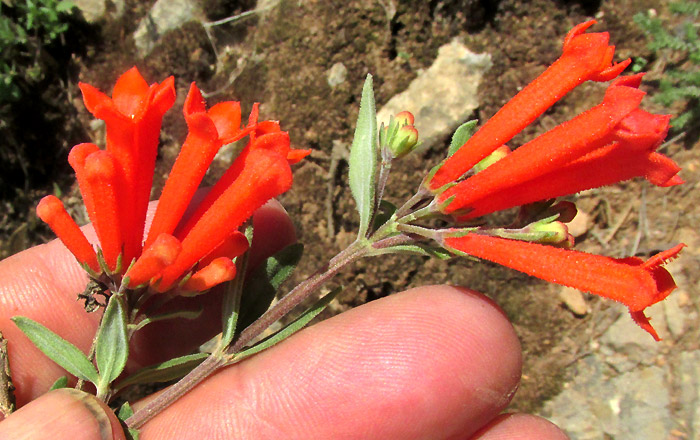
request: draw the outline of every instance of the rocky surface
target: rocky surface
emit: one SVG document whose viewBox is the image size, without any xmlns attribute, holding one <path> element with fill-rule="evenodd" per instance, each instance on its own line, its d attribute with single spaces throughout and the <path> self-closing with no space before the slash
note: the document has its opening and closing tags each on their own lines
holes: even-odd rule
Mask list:
<svg viewBox="0 0 700 440">
<path fill-rule="evenodd" d="M 541 414 L 560 426 L 575 440 L 613 439 L 617 440 L 700 439 L 700 352 L 697 348 L 697 326 L 700 301 L 696 293 L 700 285 L 693 285 L 687 274 L 697 271 L 700 256 L 698 235 L 693 229 L 680 230 L 679 239 L 689 245 L 684 251 L 684 258 L 671 263 L 668 267 L 679 287 L 667 300 L 649 309 L 649 315 L 664 341 L 657 343 L 635 325 L 626 313 L 622 313 L 598 336 L 591 339 L 585 353 L 567 369 L 567 381 L 562 392 L 544 405 Z"/>
<path fill-rule="evenodd" d="M 485 73 L 491 68 L 491 57 L 487 54 L 476 54 L 458 40 L 453 41 L 439 48 L 437 57 L 432 65 L 411 82 L 407 89 L 389 100 L 377 114 L 378 121 L 387 124 L 391 116 L 406 110 L 412 112 L 415 118 L 415 125 L 420 135 L 420 139 L 424 149 L 452 134 L 459 125 L 467 121 L 479 105 L 477 92 Z"/>
</svg>

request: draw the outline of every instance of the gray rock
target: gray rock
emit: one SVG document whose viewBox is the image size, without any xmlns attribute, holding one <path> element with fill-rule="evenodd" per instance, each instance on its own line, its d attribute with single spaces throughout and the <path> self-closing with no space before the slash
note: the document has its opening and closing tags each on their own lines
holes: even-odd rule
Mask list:
<svg viewBox="0 0 700 440">
<path fill-rule="evenodd" d="M 336 62 L 326 73 L 327 77 L 327 81 L 330 87 L 333 88 L 341 84 L 346 81 L 347 75 L 347 69 L 342 62 Z"/>
<path fill-rule="evenodd" d="M 669 375 L 668 367 L 653 366 L 637 369 L 621 374 L 606 366 L 597 356 L 593 355 L 577 363 L 574 380 L 568 384 L 565 390 L 545 405 L 542 414 L 567 432 L 572 440 L 588 440 L 610 438 L 617 440 L 641 440 L 666 439 L 674 428 L 670 405 L 671 395 L 666 383 Z"/>
<path fill-rule="evenodd" d="M 462 43 L 456 39 L 438 49 L 438 57 L 431 66 L 414 79 L 405 91 L 393 97 L 378 113 L 379 122 L 388 123 L 390 116 L 406 110 L 414 114 L 419 137 L 424 148 L 429 148 L 437 141 L 451 135 L 454 130 L 467 119 L 478 106 L 477 90 L 485 72 L 491 67 L 491 57 L 487 54 L 474 54 Z"/>
<path fill-rule="evenodd" d="M 89 23 L 93 23 L 105 17 L 105 16 L 109 11 L 111 18 L 116 18 L 122 15 L 125 8 L 125 0 L 72 0 L 72 2 L 80 11 L 85 19 Z M 108 10 L 108 1 L 111 6 Z"/>
<path fill-rule="evenodd" d="M 146 16 L 141 20 L 134 34 L 134 41 L 140 56 L 145 56 L 155 47 L 163 35 L 169 31 L 179 28 L 184 24 L 190 21 L 201 21 L 204 16 L 199 3 L 193 0 L 158 0 L 152 7 Z"/>
<path fill-rule="evenodd" d="M 689 432 L 687 438 L 700 438 L 700 351 L 694 351 L 681 353 L 676 378 L 680 386 L 680 415 L 681 422 Z"/>
</svg>

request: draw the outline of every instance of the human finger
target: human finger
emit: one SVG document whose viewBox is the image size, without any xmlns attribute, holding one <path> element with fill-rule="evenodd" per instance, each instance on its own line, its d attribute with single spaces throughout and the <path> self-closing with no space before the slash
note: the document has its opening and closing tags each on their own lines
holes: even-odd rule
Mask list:
<svg viewBox="0 0 700 440">
<path fill-rule="evenodd" d="M 550 422 L 542 418 L 527 414 L 503 414 L 492 421 L 471 438 L 471 440 L 567 440 L 568 436 L 556 426 Z"/>
<path fill-rule="evenodd" d="M 0 423 L 0 440 L 124 440 L 125 436 L 118 420 L 109 407 L 88 393 L 72 389 L 61 389 L 46 394 L 21 408 Z"/>
<path fill-rule="evenodd" d="M 144 426 L 142 440 L 251 438 L 262 439 L 331 439 L 357 438 L 370 439 L 467 438 L 495 417 L 507 405 L 519 382 L 521 363 L 520 347 L 511 325 L 496 306 L 486 298 L 469 290 L 443 286 L 435 286 L 416 289 L 369 303 L 304 330 L 277 346 L 235 366 L 229 367 L 206 380 Z"/>
<path fill-rule="evenodd" d="M 8 342 L 8 349 L 18 405 L 22 405 L 46 392 L 57 378 L 66 374 L 64 370 L 45 357 L 23 334 L 10 319 L 14 316 L 21 315 L 39 322 L 75 345 L 85 353 L 89 350 L 100 317 L 100 313 L 86 313 L 81 302 L 76 301 L 77 294 L 83 291 L 87 282 L 87 276 L 75 259 L 59 240 L 54 240 L 10 257 L 0 262 L 0 330 Z M 131 369 L 175 356 L 185 354 L 220 330 L 220 310 L 221 294 L 213 291 L 194 298 L 176 300 L 170 305 L 191 309 L 202 307 L 203 311 L 198 319 L 188 321 L 185 326 L 181 320 L 153 324 L 138 332 L 131 347 L 133 361 L 127 366 Z M 260 224 L 258 246 L 265 246 L 266 251 L 274 252 L 295 240 L 293 227 L 283 208 L 276 202 L 271 202 L 254 214 L 254 222 Z M 91 236 L 92 232 L 88 226 L 86 233 Z"/>
</svg>

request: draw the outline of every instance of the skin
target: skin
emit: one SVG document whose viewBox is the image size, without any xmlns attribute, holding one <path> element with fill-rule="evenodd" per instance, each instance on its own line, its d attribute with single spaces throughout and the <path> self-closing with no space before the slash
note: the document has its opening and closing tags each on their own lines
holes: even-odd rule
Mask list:
<svg viewBox="0 0 700 440">
<path fill-rule="evenodd" d="M 141 440 L 192 439 L 357 439 L 526 439 L 551 440 L 567 438 L 558 428 L 541 418 L 522 414 L 500 415 L 519 385 L 522 353 L 516 335 L 500 309 L 487 298 L 470 290 L 445 286 L 433 286 L 414 289 L 372 302 L 303 330 L 272 349 L 213 375 L 143 427 Z M 0 439 L 68 439 L 72 440 L 125 439 L 114 414 L 90 394 L 66 389 L 46 393 L 52 382 L 65 373 L 39 352 L 8 319 L 19 314 L 38 320 L 87 352 L 99 315 L 86 313 L 75 299 L 87 280 L 74 259 L 57 240 L 23 252 L 0 262 L 0 329 L 9 342 L 9 352 L 19 409 L 0 424 Z M 129 370 L 176 355 L 184 354 L 218 330 L 220 296 L 213 292 L 184 302 L 205 303 L 202 318 L 183 326 L 182 321 L 147 327 L 130 348 L 136 359 L 127 366 Z M 275 203 L 264 206 L 254 217 L 260 239 L 254 239 L 253 260 L 258 261 L 295 240 L 293 228 L 283 209 Z"/>
</svg>

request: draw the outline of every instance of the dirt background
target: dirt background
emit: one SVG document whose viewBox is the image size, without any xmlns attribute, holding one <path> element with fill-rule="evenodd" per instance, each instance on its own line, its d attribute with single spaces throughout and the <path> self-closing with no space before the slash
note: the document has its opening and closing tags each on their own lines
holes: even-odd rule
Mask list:
<svg viewBox="0 0 700 440">
<path fill-rule="evenodd" d="M 358 221 L 347 182 L 347 165 L 343 163 L 329 174 L 331 149 L 334 141 L 351 142 L 362 83 L 367 72 L 373 73 L 378 107 L 406 88 L 419 72 L 431 65 L 439 47 L 458 35 L 472 51 L 491 53 L 493 65 L 479 91 L 481 106 L 473 116 L 483 121 L 560 55 L 562 38 L 573 25 L 594 17 L 601 22 L 592 31 L 610 31 L 618 60 L 639 55 L 653 61 L 642 32 L 632 21 L 633 14 L 653 7 L 665 15 L 666 0 L 561 1 L 545 0 L 456 0 L 402 1 L 390 0 L 282 1 L 275 7 L 251 18 L 212 28 L 211 41 L 197 20 L 166 35 L 162 43 L 146 58 L 138 58 L 131 34 L 153 2 L 129 0 L 123 17 L 91 25 L 78 24 L 67 37 L 69 53 L 61 58 L 54 78 L 30 102 L 24 103 L 13 136 L 19 147 L 16 166 L 5 164 L 6 169 L 24 171 L 4 174 L 0 218 L 0 258 L 53 237 L 33 215 L 33 206 L 44 194 L 58 191 L 69 206 L 79 203 L 66 159 L 70 146 L 89 140 L 99 141 L 99 128 L 83 108 L 76 85 L 79 79 L 108 91 L 119 74 L 136 64 L 151 83 L 175 74 L 180 105 L 191 80 L 211 95 L 207 101 L 241 100 L 245 113 L 254 101 L 262 102 L 262 117 L 280 120 L 297 148 L 313 148 L 314 154 L 295 170 L 296 186 L 281 199 L 298 227 L 300 241 L 306 244 L 306 254 L 296 278 L 306 276 L 353 240 Z M 346 288 L 329 315 L 413 286 L 442 283 L 463 285 L 490 295 L 503 307 L 519 332 L 525 355 L 523 384 L 512 405 L 518 410 L 534 410 L 559 391 L 564 379 L 564 367 L 583 354 L 589 342 L 622 308 L 592 297 L 587 300 L 592 313 L 575 317 L 559 300 L 559 288 L 491 264 L 457 260 L 446 262 L 404 256 L 362 261 L 335 280 Z M 573 199 L 591 217 L 577 249 L 618 257 L 633 253 L 645 257 L 678 241 L 680 231 L 694 231 L 700 223 L 697 168 L 700 164 L 697 138 L 687 136 L 666 146 L 664 152 L 682 165 L 686 185 L 661 190 L 639 180 L 588 192 Z M 599 102 L 606 85 L 585 83 L 512 141 L 516 146 Z M 444 157 L 446 149 L 437 145 L 420 156 L 397 163 L 387 190 L 387 199 L 399 203 L 414 193 L 422 174 Z M 156 184 L 161 185 L 186 133 L 180 110 L 169 112 L 165 121 Z M 256 2 L 205 0 L 201 20 L 212 21 L 253 9 Z M 347 80 L 333 89 L 327 83 L 327 70 L 339 61 L 347 68 Z M 695 329 L 680 344 L 696 348 L 699 330 Z M 653 94 L 656 76 L 651 73 L 643 87 Z M 699 282 L 696 269 L 685 271 L 692 286 Z M 646 100 L 647 110 L 669 112 Z M 223 167 L 221 163 L 209 176 L 210 182 Z M 507 212 L 498 219 L 507 222 L 513 213 Z"/>
</svg>

